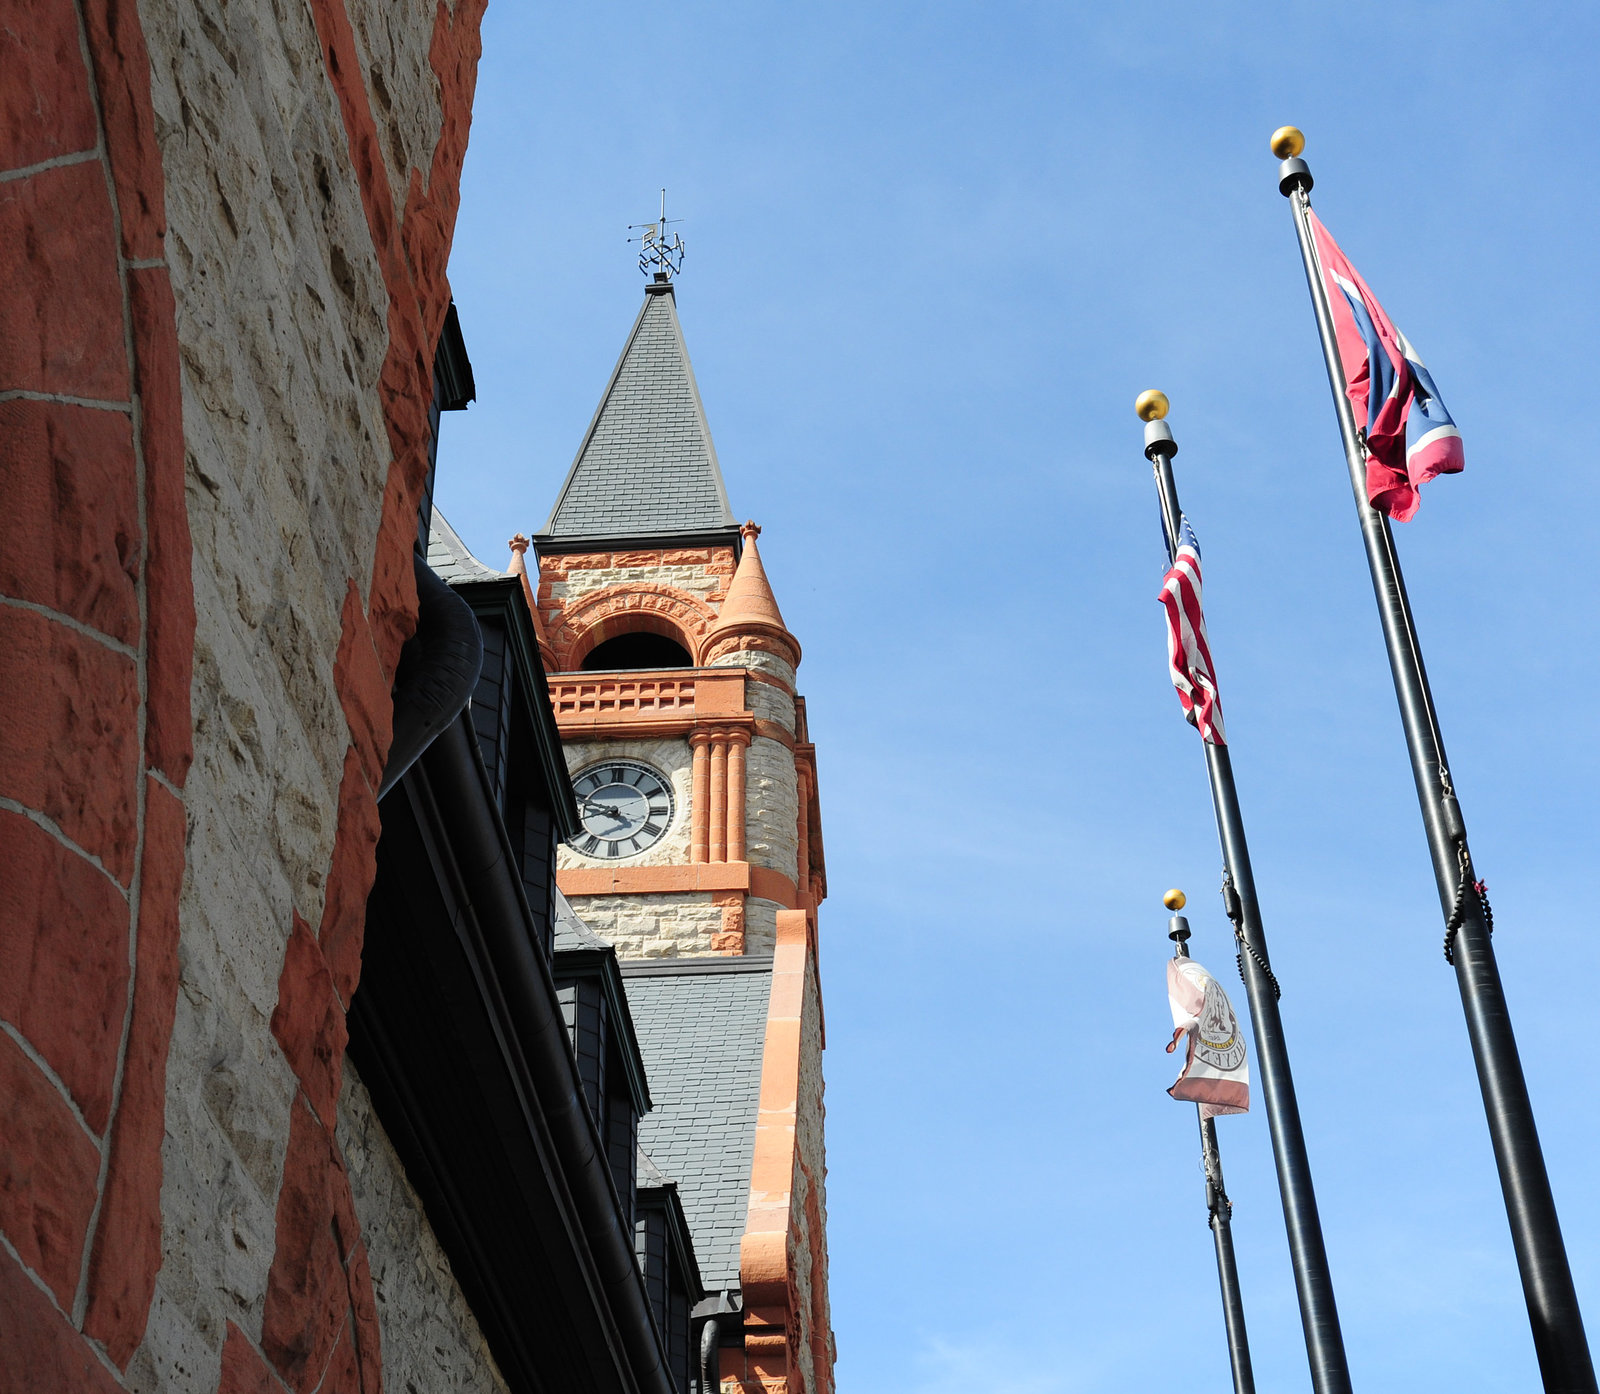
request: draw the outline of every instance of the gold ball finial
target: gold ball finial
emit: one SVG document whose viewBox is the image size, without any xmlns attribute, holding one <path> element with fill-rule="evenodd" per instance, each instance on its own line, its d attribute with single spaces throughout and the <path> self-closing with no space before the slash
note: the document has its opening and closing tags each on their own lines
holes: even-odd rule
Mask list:
<svg viewBox="0 0 1600 1394">
<path fill-rule="evenodd" d="M 1168 890 L 1162 897 L 1163 905 L 1170 911 L 1176 912 L 1181 910 L 1185 907 L 1187 900 L 1185 893 L 1180 889 L 1174 888 Z"/>
<path fill-rule="evenodd" d="M 1281 160 L 1299 156 L 1305 148 L 1305 138 L 1303 132 L 1297 127 L 1286 125 L 1273 132 L 1270 141 L 1270 147 L 1274 155 Z"/>
<path fill-rule="evenodd" d="M 1141 393 L 1136 400 L 1136 413 L 1141 420 L 1148 422 L 1164 419 L 1167 415 L 1170 408 L 1170 401 L 1162 391 L 1151 389 Z"/>
</svg>

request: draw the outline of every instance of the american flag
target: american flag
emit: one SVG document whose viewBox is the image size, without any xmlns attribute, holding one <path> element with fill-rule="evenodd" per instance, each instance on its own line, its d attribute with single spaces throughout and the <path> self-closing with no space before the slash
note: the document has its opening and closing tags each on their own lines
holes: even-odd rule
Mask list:
<svg viewBox="0 0 1600 1394">
<path fill-rule="evenodd" d="M 1187 721 L 1196 726 L 1205 740 L 1217 745 L 1226 745 L 1215 677 L 1205 629 L 1201 595 L 1201 561 L 1198 543 L 1186 517 L 1180 518 L 1179 538 L 1170 569 L 1166 572 L 1158 599 L 1167 613 L 1169 671 Z"/>
</svg>

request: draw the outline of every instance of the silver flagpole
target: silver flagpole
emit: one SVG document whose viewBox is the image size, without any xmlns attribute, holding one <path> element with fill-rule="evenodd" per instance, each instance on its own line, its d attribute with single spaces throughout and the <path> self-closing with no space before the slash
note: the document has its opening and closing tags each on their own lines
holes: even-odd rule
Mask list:
<svg viewBox="0 0 1600 1394">
<path fill-rule="evenodd" d="M 1205 1117 L 1197 1103 L 1196 1112 L 1200 1131 L 1209 1225 L 1213 1233 L 1233 1384 L 1235 1394 L 1256 1394 L 1238 1272 L 1231 1233 L 1231 1202 L 1225 1189 L 1214 1119 Z M 1187 943 L 1191 933 L 1186 917 L 1174 913 L 1169 922 L 1169 938 L 1175 943 L 1175 957 L 1189 958 Z M 1180 910 L 1187 901 L 1182 891 L 1172 890 L 1163 899 L 1169 909 Z"/>
<path fill-rule="evenodd" d="M 1545 1390 L 1550 1394 L 1596 1394 L 1596 1379 L 1491 939 L 1491 920 L 1475 874 L 1388 518 L 1369 504 L 1366 488 L 1366 450 L 1349 400 L 1332 319 L 1309 222 L 1311 174 L 1301 156 L 1305 138 L 1296 128 L 1283 127 L 1272 138 L 1272 149 L 1281 161 L 1278 188 L 1289 199 L 1332 392 L 1446 926 L 1445 954 L 1455 968 Z"/>
<path fill-rule="evenodd" d="M 1350 1394 L 1351 1384 L 1278 1002 L 1278 985 L 1270 966 L 1228 746 L 1203 743 L 1224 865 L 1224 901 L 1239 944 L 1239 960 L 1254 1030 L 1264 1105 L 1268 1121 L 1311 1374 L 1315 1394 Z M 1178 448 L 1164 419 L 1169 405 L 1163 393 L 1141 393 L 1136 410 L 1145 423 L 1145 453 L 1154 470 L 1169 552 L 1175 551 L 1182 517 L 1171 461 Z"/>
</svg>

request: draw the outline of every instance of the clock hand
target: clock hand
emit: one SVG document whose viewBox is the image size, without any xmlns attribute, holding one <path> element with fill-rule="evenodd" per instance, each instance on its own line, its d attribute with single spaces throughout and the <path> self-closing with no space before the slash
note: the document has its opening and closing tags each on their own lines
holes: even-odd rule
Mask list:
<svg viewBox="0 0 1600 1394">
<path fill-rule="evenodd" d="M 623 814 L 620 809 L 613 805 L 605 805 L 588 801 L 585 805 L 585 811 L 596 810 L 616 820 L 624 822 L 628 821 L 627 815 Z"/>
</svg>

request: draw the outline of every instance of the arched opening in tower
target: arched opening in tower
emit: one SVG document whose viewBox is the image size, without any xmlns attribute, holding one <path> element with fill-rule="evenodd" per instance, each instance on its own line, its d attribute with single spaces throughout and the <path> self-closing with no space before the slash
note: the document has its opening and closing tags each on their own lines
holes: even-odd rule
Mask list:
<svg viewBox="0 0 1600 1394">
<path fill-rule="evenodd" d="M 612 671 L 646 669 L 675 669 L 693 667 L 693 661 L 688 651 L 680 644 L 667 636 L 646 632 L 634 632 L 615 636 L 600 643 L 585 656 L 581 664 L 581 671 Z"/>
</svg>

